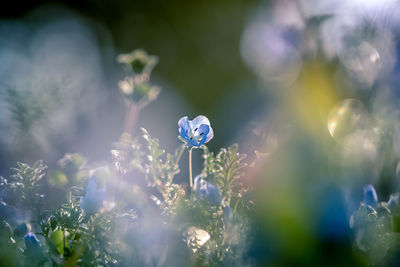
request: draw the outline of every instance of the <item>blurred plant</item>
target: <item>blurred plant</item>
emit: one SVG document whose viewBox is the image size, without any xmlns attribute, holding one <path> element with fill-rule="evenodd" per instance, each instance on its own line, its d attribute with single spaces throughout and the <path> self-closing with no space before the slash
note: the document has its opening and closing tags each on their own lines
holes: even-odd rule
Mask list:
<svg viewBox="0 0 400 267">
<path fill-rule="evenodd" d="M 114 162 L 114 167 L 120 174 L 124 175 L 136 168 L 144 171 L 142 168 L 142 161 L 145 156 L 145 152 L 141 148 L 140 144 L 136 140 L 132 140 L 131 135 L 127 133 L 123 133 L 120 137 L 118 142 L 114 143 L 114 149 L 110 151 Z"/>
<path fill-rule="evenodd" d="M 21 132 L 30 133 L 31 128 L 37 123 L 47 120 L 49 116 L 56 106 L 61 105 L 61 94 L 59 88 L 55 89 L 53 85 L 48 85 L 39 92 L 24 90 L 19 90 L 10 87 L 6 87 L 4 94 L 5 99 L 13 120 L 18 126 L 18 128 Z M 52 101 L 43 102 L 41 97 L 45 94 L 51 96 Z"/>
<path fill-rule="evenodd" d="M 240 179 L 245 163 L 241 162 L 247 155 L 238 153 L 238 146 L 234 145 L 226 149 L 223 147 L 216 157 L 204 147 L 204 167 L 202 173 L 196 177 L 193 195 L 195 197 L 191 202 L 187 203 L 187 210 L 180 214 L 178 214 L 179 222 L 189 226 L 184 233 L 187 242 L 196 254 L 196 260 L 197 264 L 214 266 L 223 265 L 240 265 L 245 263 L 244 256 L 248 239 L 247 236 L 250 224 L 250 220 L 247 214 L 252 208 L 252 201 L 250 195 L 244 192 L 249 192 L 249 188 Z M 235 209 L 230 208 L 230 203 L 233 198 L 235 201 Z M 239 203 L 242 203 L 240 211 L 238 209 Z"/>
<path fill-rule="evenodd" d="M 364 199 L 363 201 L 365 205 L 368 205 L 374 207 L 377 205 L 378 201 L 377 194 L 375 189 L 372 185 L 368 185 L 364 187 Z"/>
<path fill-rule="evenodd" d="M 27 222 L 18 223 L 18 214 L 20 212 L 25 215 L 19 217 L 24 220 L 29 220 L 34 224 L 39 223 L 41 214 L 45 205 L 41 181 L 45 174 L 47 168 L 42 161 L 38 161 L 32 166 L 27 164 L 18 162 L 17 168 L 13 168 L 15 173 L 8 179 L 1 178 L 1 189 L 3 192 L 2 210 L 0 217 L 3 223 L 2 230 L 0 250 L 15 256 L 15 259 L 10 259 L 10 256 L 3 257 L 11 263 L 14 262 L 15 265 L 37 266 L 41 265 L 47 261 L 40 242 L 34 234 L 30 230 L 30 226 Z M 16 258 L 22 252 L 23 258 Z M 25 247 L 22 246 L 23 239 L 25 242 Z M 14 225 L 14 230 L 12 230 L 12 225 Z M 26 214 L 27 211 L 31 212 Z"/>
<path fill-rule="evenodd" d="M 51 186 L 61 189 L 68 189 L 72 186 L 81 185 L 83 180 L 86 178 L 87 174 L 85 170 L 86 159 L 81 155 L 77 153 L 74 154 L 68 153 L 64 155 L 64 157 L 57 162 L 58 167 L 50 172 L 48 181 Z"/>
<path fill-rule="evenodd" d="M 235 212 L 238 211 L 239 206 L 245 207 L 245 210 L 251 210 L 251 208 L 254 204 L 251 200 L 250 196 L 252 189 L 243 183 L 240 178 L 244 175 L 243 169 L 249 165 L 243 162 L 247 155 L 238 153 L 238 145 L 235 144 L 227 148 L 222 148 L 215 158 L 212 152 L 207 149 L 204 150 L 204 164 L 203 175 L 209 180 L 217 183 L 222 190 L 222 193 L 224 197 L 224 202 L 228 205 L 234 203 L 233 207 Z"/>
<path fill-rule="evenodd" d="M 117 57 L 117 61 L 122 64 L 126 72 L 125 78 L 119 82 L 120 90 L 128 101 L 128 105 L 125 122 L 124 131 L 128 133 L 132 133 L 139 112 L 143 108 L 156 99 L 160 91 L 159 87 L 151 84 L 150 77 L 152 71 L 158 61 L 157 57 L 148 55 L 144 50 L 138 49 L 128 54 L 122 54 Z"/>
<path fill-rule="evenodd" d="M 118 148 L 111 151 L 114 159 L 114 167 L 122 174 L 126 174 L 135 169 L 144 174 L 148 186 L 155 188 L 161 195 L 164 201 L 162 205 L 164 210 L 163 213 L 167 214 L 171 214 L 176 207 L 176 203 L 184 194 L 183 189 L 178 185 L 173 183 L 174 176 L 180 172 L 179 167 L 179 162 L 184 150 L 183 144 L 177 148 L 173 154 L 167 153 L 159 147 L 159 140 L 151 137 L 145 128 L 141 128 L 142 135 L 140 139 L 132 140 L 130 136 L 126 134 L 122 135 L 119 142 L 114 145 Z M 158 202 L 157 196 L 152 198 Z"/>
<path fill-rule="evenodd" d="M 150 190 L 151 198 L 161 211 L 162 218 L 159 218 L 166 227 L 165 231 L 179 232 L 193 253 L 198 264 L 231 264 L 242 261 L 243 252 L 245 248 L 240 239 L 245 240 L 245 234 L 248 229 L 248 219 L 243 212 L 241 216 L 229 206 L 229 198 L 223 198 L 221 192 L 225 192 L 227 196 L 235 196 L 235 208 L 238 208 L 240 202 L 245 203 L 252 203 L 249 199 L 241 201 L 237 198 L 247 198 L 242 195 L 247 189 L 239 180 L 241 174 L 240 170 L 246 166 L 242 161 L 245 156 L 238 153 L 238 145 L 233 146 L 228 149 L 222 149 L 216 158 L 204 147 L 208 160 L 205 160 L 203 173 L 207 173 L 208 182 L 200 174 L 196 179 L 194 190 L 185 194 L 182 186 L 174 183 L 173 177 L 179 172 L 178 163 L 184 149 L 183 145 L 178 148 L 173 155 L 165 152 L 160 146 L 158 140 L 151 137 L 146 130 L 142 129 L 142 138 L 132 140 L 129 135 L 124 134 L 116 145 L 117 149 L 111 151 L 115 161 L 114 165 L 123 176 L 127 176 L 135 170 L 145 174 L 148 187 L 157 189 L 157 192 Z M 252 205 L 240 205 L 244 210 Z M 151 213 L 154 221 L 158 217 Z M 218 185 L 211 185 L 211 181 Z M 152 243 L 153 247 L 158 246 Z"/>
<path fill-rule="evenodd" d="M 29 254 L 33 255 L 38 254 L 41 249 L 41 245 L 39 240 L 37 238 L 34 233 L 30 232 L 24 237 L 26 249 L 26 253 Z"/>
<path fill-rule="evenodd" d="M 220 204 L 221 202 L 221 194 L 219 189 L 217 186 L 213 186 L 211 183 L 204 180 L 201 174 L 195 178 L 194 184 L 194 188 L 195 192 L 198 197 L 198 198 L 203 199 L 209 202 L 210 204 L 215 206 Z"/>
<path fill-rule="evenodd" d="M 26 208 L 30 210 L 34 214 L 39 214 L 41 206 L 43 203 L 43 196 L 40 191 L 41 187 L 40 181 L 46 174 L 45 172 L 47 168 L 42 161 L 37 161 L 32 167 L 27 164 L 19 162 L 17 164 L 17 168 L 13 168 L 15 174 L 12 175 L 9 180 L 2 178 L 1 183 L 4 191 L 5 191 L 3 199 L 9 204 L 16 207 L 21 208 Z"/>
<path fill-rule="evenodd" d="M 33 265 L 74 266 L 235 266 L 264 265 L 249 250 L 249 242 L 256 244 L 260 240 L 250 234 L 271 231 L 271 239 L 260 239 L 264 246 L 274 246 L 272 265 L 291 265 L 298 258 L 310 264 L 320 261 L 309 260 L 324 244 L 335 251 L 346 250 L 350 239 L 347 211 L 338 186 L 321 185 L 322 176 L 339 178 L 343 173 L 375 168 L 370 183 L 375 183 L 389 192 L 393 183 L 394 164 L 399 161 L 392 144 L 397 142 L 393 116 L 388 119 L 382 110 L 384 101 L 375 99 L 373 94 L 345 93 L 337 89 L 334 76 L 342 77 L 340 72 L 366 64 L 358 57 L 373 56 L 372 62 L 378 57 L 371 45 L 355 46 L 362 49 L 347 59 L 338 57 L 348 69 L 342 69 L 337 62 L 324 62 L 318 33 L 333 16 L 302 17 L 304 24 L 294 25 L 281 24 L 276 21 L 260 21 L 247 29 L 242 42 L 243 55 L 268 87 L 287 88 L 279 93 L 282 106 L 284 124 L 274 121 L 272 125 L 285 125 L 284 129 L 256 130 L 262 144 L 245 152 L 255 153 L 256 158 L 249 159 L 235 144 L 213 153 L 206 146 L 214 134 L 209 119 L 201 114 L 190 121 L 186 115 L 178 120 L 179 139 L 184 142 L 171 153 L 165 151 L 159 141 L 143 128 L 138 136 L 132 134 L 138 112 L 157 97 L 160 89 L 150 83 L 150 75 L 158 60 L 140 49 L 117 57 L 124 68 L 125 76 L 119 85 L 128 105 L 124 132 L 111 151 L 112 162 L 89 163 L 79 154 L 66 154 L 49 173 L 47 181 L 59 195 L 54 205 L 43 200 L 40 181 L 45 175 L 45 167 L 40 161 L 33 166 L 19 163 L 11 179 L 1 179 L 2 197 L 1 208 L 17 207 L 14 212 L 29 209 L 33 216 L 15 220 L 7 220 L 7 216 L 1 216 L 0 233 L 0 251 L 10 251 L 18 263 L 31 261 Z M 354 250 L 367 265 L 384 265 L 393 261 L 391 257 L 400 247 L 397 242 L 400 225 L 400 194 L 392 194 L 388 202 L 379 202 L 375 188 L 368 184 L 364 189 L 364 197 L 351 216 L 350 225 L 354 232 Z M 176 175 L 180 172 L 180 160 L 186 147 L 189 153 L 189 190 L 185 190 L 186 185 L 177 183 Z M 203 148 L 203 169 L 192 182 L 192 148 Z M 262 176 L 259 185 L 268 185 L 259 191 L 261 201 L 255 203 L 252 175 L 244 176 L 251 171 Z M 379 79 L 373 76 L 368 86 L 372 87 Z M 264 179 L 264 173 L 273 173 L 272 178 Z M 310 190 L 310 184 L 316 187 L 319 195 Z M 258 168 L 257 164 L 267 164 L 269 168 Z M 299 237 L 303 238 L 302 246 L 298 246 Z M 372 66 L 367 72 L 377 71 Z M 258 215 L 263 223 L 257 224 Z"/>
<path fill-rule="evenodd" d="M 398 193 L 391 195 L 388 202 L 378 202 L 377 195 L 375 189 L 371 184 L 364 187 L 364 199 L 359 208 L 350 218 L 350 225 L 355 231 L 355 242 L 358 252 L 362 254 L 365 259 L 367 264 L 378 265 L 396 265 L 396 258 L 393 259 L 393 255 L 400 249 L 398 241 L 398 221 Z"/>
<path fill-rule="evenodd" d="M 139 49 L 137 49 L 127 54 L 122 54 L 117 57 L 118 62 L 123 65 L 128 74 L 129 73 L 130 73 L 134 75 L 150 75 L 152 70 L 158 62 L 158 58 L 156 56 L 148 55 L 145 50 Z"/>
<path fill-rule="evenodd" d="M 45 257 L 44 256 L 42 247 L 39 240 L 37 238 L 35 234 L 31 232 L 29 232 L 24 238 L 25 244 L 25 248 L 24 253 L 26 257 L 26 265 L 38 266 L 46 262 L 47 261 Z"/>
</svg>

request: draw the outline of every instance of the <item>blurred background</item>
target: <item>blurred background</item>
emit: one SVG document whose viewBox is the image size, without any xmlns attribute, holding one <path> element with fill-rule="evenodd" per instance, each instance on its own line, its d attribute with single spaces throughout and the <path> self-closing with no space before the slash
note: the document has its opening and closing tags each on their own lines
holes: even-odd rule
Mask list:
<svg viewBox="0 0 400 267">
<path fill-rule="evenodd" d="M 125 112 L 125 107 L 118 88 L 118 81 L 123 74 L 115 59 L 117 54 L 129 52 L 137 48 L 143 48 L 150 54 L 158 56 L 159 63 L 153 72 L 152 80 L 163 89 L 158 100 L 145 108 L 139 118 L 138 125 L 148 128 L 149 132 L 161 139 L 168 150 L 177 145 L 177 120 L 187 114 L 191 119 L 201 113 L 209 117 L 217 134 L 210 146 L 214 149 L 231 141 L 245 123 L 264 107 L 266 99 L 258 88 L 253 75 L 245 66 L 240 55 L 240 39 L 250 15 L 258 6 L 257 1 L 220 1 L 213 3 L 202 1 L 191 2 L 179 1 L 165 3 L 161 1 L 34 1 L 24 4 L 11 4 L 0 11 L 1 20 L 0 24 L 1 38 L 0 52 L 1 70 L 1 109 L 0 128 L 1 139 L 0 160 L 2 173 L 6 173 L 16 160 L 29 161 L 43 157 L 49 164 L 67 152 L 80 152 L 94 160 L 108 159 L 110 144 L 118 138 L 122 130 Z"/>
<path fill-rule="evenodd" d="M 191 119 L 200 114 L 208 116 L 214 131 L 214 138 L 207 146 L 213 151 L 235 142 L 239 143 L 241 151 L 247 153 L 249 162 L 257 159 L 259 163 L 246 176 L 247 181 L 256 188 L 255 197 L 260 203 L 254 216 L 254 238 L 247 255 L 263 263 L 289 266 L 296 262 L 305 265 L 322 263 L 328 258 L 327 250 L 338 256 L 331 259 L 338 265 L 366 264 L 353 255 L 351 238 L 364 238 L 350 229 L 350 216 L 359 206 L 363 198 L 363 185 L 374 184 L 380 201 L 388 201 L 390 194 L 399 190 L 400 167 L 399 108 L 400 63 L 399 58 L 400 5 L 398 0 L 296 0 L 256 1 L 215 1 L 31 1 L 27 4 L 16 3 L 0 11 L 0 171 L 5 177 L 17 160 L 31 163 L 42 158 L 50 167 L 67 152 L 79 152 L 92 161 L 108 160 L 111 144 L 118 139 L 124 126 L 126 107 L 117 84 L 123 77 L 123 69 L 116 63 L 116 56 L 141 47 L 160 60 L 152 73 L 152 82 L 163 89 L 157 99 L 140 112 L 136 127 L 145 127 L 169 152 L 179 144 L 177 120 L 186 114 Z M 385 246 L 376 247 L 374 234 L 369 249 L 360 248 L 366 258 L 388 253 Z M 194 174 L 201 170 L 201 153 L 194 152 Z M 184 156 L 180 180 L 185 178 L 187 162 Z"/>
</svg>

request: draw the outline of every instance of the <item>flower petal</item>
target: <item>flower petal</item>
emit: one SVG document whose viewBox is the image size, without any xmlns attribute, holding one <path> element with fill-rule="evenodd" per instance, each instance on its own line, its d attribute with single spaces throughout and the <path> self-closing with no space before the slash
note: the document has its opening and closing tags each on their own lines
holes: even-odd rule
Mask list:
<svg viewBox="0 0 400 267">
<path fill-rule="evenodd" d="M 187 116 L 183 116 L 178 122 L 180 136 L 185 139 L 188 140 L 188 133 L 190 130 L 190 126 L 189 121 Z"/>
<path fill-rule="evenodd" d="M 204 115 L 200 115 L 198 116 L 191 121 L 189 121 L 190 127 L 190 128 L 194 130 L 195 129 L 200 127 L 200 125 L 205 124 L 210 126 L 210 122 L 207 117 L 203 116 Z"/>
<path fill-rule="evenodd" d="M 207 135 L 204 143 L 208 143 L 213 137 L 214 136 L 213 131 L 213 130 L 210 125 L 209 130 L 209 131 Z"/>
<path fill-rule="evenodd" d="M 202 115 L 200 115 L 191 121 L 190 121 L 187 116 L 182 117 L 178 122 L 180 137 L 184 139 L 189 147 L 190 146 L 199 147 L 210 140 L 214 136 L 208 118 Z M 211 129 L 211 134 L 209 133 Z"/>
<path fill-rule="evenodd" d="M 197 134 L 203 137 L 199 140 L 199 146 L 200 146 L 205 143 L 205 142 L 207 138 L 207 136 L 211 128 L 210 126 L 205 124 L 201 124 L 198 129 L 197 132 L 199 133 Z"/>
<path fill-rule="evenodd" d="M 364 187 L 364 204 L 372 206 L 374 206 L 378 203 L 378 199 L 376 191 L 374 187 L 370 184 Z"/>
<path fill-rule="evenodd" d="M 24 239 L 26 247 L 26 249 L 31 250 L 41 247 L 40 241 L 39 241 L 34 233 L 30 232 L 26 235 L 25 235 Z"/>
</svg>

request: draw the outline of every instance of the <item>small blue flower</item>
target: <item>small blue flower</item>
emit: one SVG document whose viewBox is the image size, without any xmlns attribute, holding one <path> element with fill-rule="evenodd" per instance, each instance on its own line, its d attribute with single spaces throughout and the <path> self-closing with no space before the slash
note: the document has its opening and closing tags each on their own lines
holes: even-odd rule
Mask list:
<svg viewBox="0 0 400 267">
<path fill-rule="evenodd" d="M 220 191 L 218 187 L 214 186 L 210 183 L 203 179 L 202 175 L 198 175 L 195 179 L 194 182 L 194 186 L 196 195 L 201 199 L 208 201 L 210 204 L 215 206 L 220 204 L 222 199 Z"/>
<path fill-rule="evenodd" d="M 378 199 L 376 191 L 374 187 L 370 184 L 368 185 L 366 185 L 363 190 L 364 198 L 363 202 L 364 202 L 365 205 L 369 205 L 373 207 L 374 206 L 378 203 Z"/>
<path fill-rule="evenodd" d="M 41 246 L 40 242 L 37 238 L 34 233 L 30 232 L 29 233 L 25 235 L 24 239 L 27 253 L 34 254 L 40 251 L 41 250 Z"/>
<path fill-rule="evenodd" d="M 213 130 L 207 117 L 203 116 L 204 115 L 200 115 L 191 121 L 190 121 L 187 116 L 182 117 L 178 122 L 180 137 L 186 141 L 188 146 L 200 147 L 202 145 L 210 141 L 213 137 Z"/>
<path fill-rule="evenodd" d="M 97 177 L 93 176 L 89 178 L 85 197 L 81 198 L 80 205 L 80 206 L 88 215 L 93 214 L 97 212 L 102 208 L 106 195 L 105 189 L 103 188 L 98 188 L 96 181 L 95 180 L 96 178 Z"/>
</svg>

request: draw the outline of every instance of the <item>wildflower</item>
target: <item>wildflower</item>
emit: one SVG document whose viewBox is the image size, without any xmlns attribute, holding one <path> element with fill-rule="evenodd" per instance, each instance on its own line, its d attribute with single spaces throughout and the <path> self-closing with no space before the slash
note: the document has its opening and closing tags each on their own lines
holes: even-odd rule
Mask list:
<svg viewBox="0 0 400 267">
<path fill-rule="evenodd" d="M 158 62 L 158 57 L 147 54 L 144 50 L 138 49 L 130 53 L 119 55 L 117 59 L 119 63 L 123 65 L 126 71 L 126 77 L 121 81 L 119 81 L 119 87 L 126 98 L 131 102 L 137 105 L 140 109 L 156 99 L 160 91 L 160 88 L 151 84 L 150 79 L 150 75 L 153 69 Z"/>
<path fill-rule="evenodd" d="M 178 122 L 180 137 L 186 142 L 188 146 L 199 147 L 204 144 L 210 141 L 213 137 L 213 130 L 207 117 L 203 116 L 204 115 L 200 115 L 191 121 L 190 122 L 187 116 L 182 117 Z"/>
<path fill-rule="evenodd" d="M 46 262 L 46 258 L 44 253 L 43 248 L 40 242 L 34 233 L 30 232 L 29 233 L 25 235 L 24 239 L 25 243 L 25 247 L 24 254 L 26 257 L 24 266 L 42 266 Z"/>
<path fill-rule="evenodd" d="M 215 206 L 220 204 L 222 199 L 220 191 L 218 187 L 211 184 L 203 179 L 202 175 L 198 175 L 195 179 L 194 182 L 194 186 L 196 194 L 198 197 L 209 202 L 210 204 Z"/>
<path fill-rule="evenodd" d="M 124 65 L 127 71 L 136 74 L 150 73 L 154 67 L 158 62 L 158 57 L 147 54 L 145 50 L 139 49 L 137 49 L 127 54 L 122 54 L 117 57 L 117 60 L 119 63 Z"/>
<path fill-rule="evenodd" d="M 26 253 L 30 255 L 33 255 L 38 253 L 41 252 L 41 246 L 40 242 L 37 238 L 34 233 L 30 232 L 29 233 L 25 235 L 24 239 L 26 248 Z"/>
<path fill-rule="evenodd" d="M 378 199 L 376 191 L 374 187 L 370 184 L 364 187 L 364 199 L 363 201 L 365 205 L 375 206 L 378 202 Z"/>
<path fill-rule="evenodd" d="M 85 197 L 82 198 L 80 202 L 80 207 L 88 214 L 93 214 L 97 212 L 102 208 L 104 200 L 105 200 L 105 189 L 103 188 L 99 188 L 95 180 L 96 178 L 97 177 L 93 176 L 89 179 L 88 183 Z"/>
</svg>

